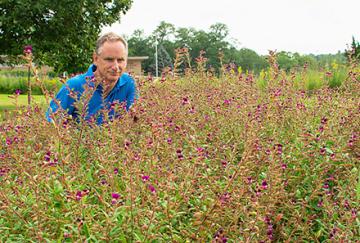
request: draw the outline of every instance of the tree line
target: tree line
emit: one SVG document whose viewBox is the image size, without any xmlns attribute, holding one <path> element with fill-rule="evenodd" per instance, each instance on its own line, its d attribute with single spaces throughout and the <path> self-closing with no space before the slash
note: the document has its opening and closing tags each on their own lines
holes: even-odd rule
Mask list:
<svg viewBox="0 0 360 243">
<path fill-rule="evenodd" d="M 129 56 L 147 56 L 150 58 L 143 62 L 143 68 L 145 73 L 155 73 L 155 44 L 157 44 L 158 54 L 158 64 L 160 71 L 166 67 L 172 67 L 176 54 L 175 49 L 186 47 L 189 51 L 192 66 L 201 51 L 204 51 L 207 62 L 207 67 L 219 70 L 222 63 L 231 64 L 240 67 L 244 71 L 251 71 L 257 73 L 268 67 L 267 55 L 258 55 L 255 51 L 248 48 L 237 48 L 237 43 L 229 37 L 229 31 L 227 26 L 222 23 L 218 23 L 211 25 L 208 31 L 200 30 L 193 28 L 176 28 L 173 24 L 162 21 L 159 25 L 150 35 L 145 35 L 144 31 L 139 29 L 134 31 L 132 35 L 128 37 L 129 51 Z M 344 64 L 347 62 L 345 51 L 334 54 L 326 54 L 316 55 L 312 54 L 304 55 L 283 51 L 277 52 L 277 60 L 279 67 L 287 71 L 297 67 L 301 68 L 305 65 L 309 68 L 325 68 L 333 63 Z M 220 52 L 223 59 L 219 58 Z"/>
</svg>

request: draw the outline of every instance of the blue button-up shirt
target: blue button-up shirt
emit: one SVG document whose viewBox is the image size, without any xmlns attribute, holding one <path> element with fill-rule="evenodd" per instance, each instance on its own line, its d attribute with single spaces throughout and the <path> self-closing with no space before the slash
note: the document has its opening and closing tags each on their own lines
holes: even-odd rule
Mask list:
<svg viewBox="0 0 360 243">
<path fill-rule="evenodd" d="M 75 101 L 80 99 L 86 89 L 96 89 L 93 93 L 86 107 L 85 116 L 85 120 L 95 119 L 97 124 L 102 124 L 104 119 L 101 111 L 104 109 L 108 110 L 109 117 L 112 118 L 115 116 L 114 111 L 110 106 L 116 103 L 125 103 L 127 111 L 134 102 L 136 91 L 135 82 L 133 78 L 126 73 L 122 74 L 115 86 L 104 100 L 102 96 L 103 92 L 103 88 L 101 85 L 95 86 L 95 84 L 92 80 L 94 76 L 94 71 L 96 70 L 96 66 L 92 64 L 86 73 L 74 77 L 68 80 L 60 89 L 55 98 L 59 103 L 62 109 L 63 109 L 70 115 L 76 119 L 81 113 L 74 106 Z M 51 122 L 55 113 L 59 108 L 58 104 L 53 100 L 52 100 L 46 114 L 47 120 Z"/>
</svg>

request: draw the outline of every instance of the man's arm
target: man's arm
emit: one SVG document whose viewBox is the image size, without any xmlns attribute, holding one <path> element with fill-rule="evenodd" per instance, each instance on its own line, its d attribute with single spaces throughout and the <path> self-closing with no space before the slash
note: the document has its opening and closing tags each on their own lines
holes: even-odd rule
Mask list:
<svg viewBox="0 0 360 243">
<path fill-rule="evenodd" d="M 64 84 L 56 95 L 55 100 L 50 101 L 50 105 L 46 113 L 46 117 L 49 122 L 52 122 L 54 113 L 59 109 L 59 104 L 63 110 L 67 111 L 68 114 L 73 114 L 74 110 L 73 104 L 75 100 L 70 96 L 70 89 L 67 84 Z"/>
</svg>

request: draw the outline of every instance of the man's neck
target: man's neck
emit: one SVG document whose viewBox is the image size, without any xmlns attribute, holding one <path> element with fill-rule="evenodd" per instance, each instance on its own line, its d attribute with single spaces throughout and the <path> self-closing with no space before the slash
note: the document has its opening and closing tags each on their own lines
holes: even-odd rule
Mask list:
<svg viewBox="0 0 360 243">
<path fill-rule="evenodd" d="M 115 86 L 117 82 L 116 81 L 114 82 L 104 82 L 103 87 L 103 98 L 106 98 L 113 89 Z"/>
</svg>

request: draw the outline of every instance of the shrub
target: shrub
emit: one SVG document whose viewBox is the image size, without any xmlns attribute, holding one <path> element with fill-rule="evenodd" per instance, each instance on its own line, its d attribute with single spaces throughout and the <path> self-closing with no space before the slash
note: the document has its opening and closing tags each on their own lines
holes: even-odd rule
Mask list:
<svg viewBox="0 0 360 243">
<path fill-rule="evenodd" d="M 5 94 L 12 94 L 17 90 L 21 90 L 22 93 L 26 93 L 28 89 L 27 85 L 28 81 L 27 77 L 17 76 L 5 76 L 1 75 L 0 78 L 0 93 Z M 42 81 L 43 84 L 47 90 L 55 92 L 60 88 L 62 84 L 57 77 L 53 79 L 47 79 Z M 31 84 L 32 94 L 37 95 L 42 94 L 42 91 L 40 86 L 39 83 L 36 83 L 34 78 L 31 78 Z"/>
<path fill-rule="evenodd" d="M 0 177 L 2 209 L 0 213 L 0 241 L 25 241 L 29 240 L 50 241 L 198 241 L 202 242 L 295 241 L 357 241 L 360 234 L 359 209 L 360 192 L 358 158 L 360 152 L 359 135 L 358 93 L 348 92 L 347 87 L 360 87 L 354 80 L 341 91 L 318 87 L 310 96 L 276 68 L 272 68 L 264 78 L 267 85 L 259 88 L 252 75 L 229 73 L 219 78 L 203 73 L 190 73 L 180 78 L 163 77 L 161 82 L 147 83 L 143 80 L 139 81 L 141 95 L 129 113 L 122 113 L 121 107 L 115 107 L 122 115 L 120 119 L 108 122 L 99 127 L 81 120 L 77 123 L 59 115 L 55 124 L 45 121 L 44 110 L 36 106 L 18 113 L 13 119 L 0 123 Z M 309 74 L 304 80 L 318 80 L 316 74 Z M 84 100 L 77 104 L 80 110 L 88 101 Z"/>
</svg>

